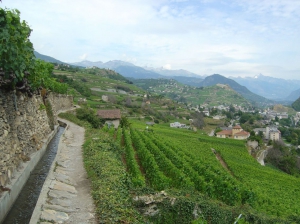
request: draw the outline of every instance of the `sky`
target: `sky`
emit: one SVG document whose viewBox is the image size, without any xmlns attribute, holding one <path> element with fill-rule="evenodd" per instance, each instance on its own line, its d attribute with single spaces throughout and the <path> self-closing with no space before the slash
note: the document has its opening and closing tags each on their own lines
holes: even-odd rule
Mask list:
<svg viewBox="0 0 300 224">
<path fill-rule="evenodd" d="M 130 62 L 138 66 L 171 69 L 184 69 L 200 75 L 220 74 L 227 77 L 231 76 L 252 77 L 260 74 L 277 78 L 292 79 L 300 79 L 300 0 L 294 0 L 90 0 L 86 1 L 72 0 L 1 0 L 0 8 L 17 9 L 21 12 L 21 19 L 26 21 L 33 30 L 30 37 L 36 51 L 65 62 L 76 62 L 84 60 L 106 62 L 110 60 L 120 60 Z"/>
</svg>

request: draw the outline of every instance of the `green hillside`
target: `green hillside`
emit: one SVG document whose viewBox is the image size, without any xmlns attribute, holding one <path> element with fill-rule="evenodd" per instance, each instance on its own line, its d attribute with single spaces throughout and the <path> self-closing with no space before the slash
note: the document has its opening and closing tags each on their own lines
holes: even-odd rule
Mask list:
<svg viewBox="0 0 300 224">
<path fill-rule="evenodd" d="M 201 86 L 212 86 L 218 84 L 224 84 L 228 85 L 233 89 L 240 94 L 246 99 L 252 102 L 253 103 L 255 103 L 260 106 L 270 104 L 274 102 L 252 92 L 244 86 L 243 86 L 239 84 L 233 80 L 227 78 L 218 74 L 214 74 L 214 75 L 209 76 L 204 79 L 202 83 L 201 81 Z"/>
<path fill-rule="evenodd" d="M 35 51 L 34 52 L 35 57 L 44 61 L 52 63 L 63 64 L 67 64 L 63 62 L 52 57 L 38 53 L 39 52 Z"/>
<path fill-rule="evenodd" d="M 75 96 L 75 103 L 81 98 L 86 98 L 87 103 L 90 107 L 98 109 L 101 108 L 120 108 L 123 114 L 128 116 L 145 117 L 151 121 L 156 120 L 156 122 L 165 122 L 172 121 L 176 119 L 180 121 L 190 123 L 186 120 L 186 117 L 190 117 L 192 112 L 185 108 L 185 106 L 174 101 L 166 97 L 160 97 L 159 94 L 154 93 L 150 95 L 144 90 L 131 83 L 131 82 L 119 74 L 112 70 L 95 68 L 88 69 L 70 68 L 63 66 L 61 66 L 54 71 L 54 76 L 57 80 L 69 84 L 73 90 L 68 91 Z M 108 96 L 108 101 L 103 101 L 102 96 Z"/>
<path fill-rule="evenodd" d="M 233 223 L 239 214 L 243 214 L 243 221 L 247 223 L 296 223 L 300 221 L 300 206 L 298 202 L 300 195 L 299 187 L 300 179 L 269 167 L 262 166 L 249 154 L 244 141 L 221 139 L 206 136 L 202 132 L 183 129 L 170 128 L 169 123 L 182 116 L 190 116 L 190 112 L 183 108 L 177 103 L 158 95 L 164 93 L 166 97 L 173 92 L 175 88 L 186 97 L 194 91 L 198 91 L 210 99 L 219 98 L 224 96 L 223 101 L 237 94 L 227 86 L 215 86 L 196 89 L 179 84 L 173 80 L 152 80 L 138 83 L 153 92 L 149 94 L 119 76 L 112 71 L 103 69 L 94 74 L 84 69 L 76 72 L 72 72 L 56 70 L 54 74 L 65 76 L 92 90 L 90 95 L 87 99 L 90 106 L 96 108 L 120 108 L 123 115 L 128 115 L 131 129 L 110 129 L 106 126 L 101 130 L 93 129 L 88 131 L 89 138 L 85 146 L 85 158 L 87 165 L 88 173 L 93 173 L 93 196 L 98 207 L 98 216 L 116 218 L 116 214 L 124 214 L 119 220 L 135 223 L 190 223 L 196 219 L 200 222 L 215 223 Z M 150 206 L 141 202 L 128 203 L 134 197 L 141 196 L 141 198 L 159 194 L 162 190 L 166 196 L 154 203 L 158 212 L 154 216 L 139 217 L 132 209 L 141 214 Z M 116 102 L 103 102 L 101 96 L 110 94 L 115 96 Z M 146 128 L 146 122 L 153 118 L 159 122 L 153 126 Z M 110 172 L 112 176 L 104 181 L 101 175 L 103 171 Z M 128 174 L 113 171 L 115 167 L 112 157 L 119 168 Z M 106 139 L 102 141 L 98 138 L 104 138 L 103 130 L 110 135 L 111 140 Z M 113 203 L 114 207 L 108 208 L 102 206 Z M 122 193 L 122 199 L 113 198 Z M 109 164 L 105 162 L 102 168 L 102 161 L 110 160 Z M 202 216 L 193 216 L 195 211 Z M 126 104 L 130 97 L 131 105 Z M 108 187 L 102 188 L 103 183 Z M 146 100 L 152 103 L 145 104 Z"/>
<path fill-rule="evenodd" d="M 209 137 L 201 133 L 183 129 L 171 128 L 166 124 L 159 124 L 146 129 L 145 122 L 138 119 L 130 119 L 131 127 L 127 128 L 109 129 L 106 125 L 102 130 L 96 129 L 87 129 L 87 140 L 84 146 L 84 151 L 86 167 L 92 182 L 93 194 L 97 208 L 97 214 L 104 222 L 123 223 L 212 223 L 217 224 L 234 223 L 239 215 L 243 215 L 239 223 L 300 223 L 299 189 L 300 179 L 269 167 L 262 166 L 249 154 L 244 141 L 229 139 L 219 139 L 215 137 Z M 65 117 L 72 118 L 71 114 Z"/>
<path fill-rule="evenodd" d="M 182 84 L 174 80 L 164 79 L 140 79 L 138 80 L 132 80 L 133 83 L 138 86 L 149 92 L 163 95 L 172 99 L 179 102 L 186 103 L 190 103 L 196 105 L 203 104 L 207 104 L 207 106 L 215 106 L 223 104 L 227 104 L 228 105 L 233 104 L 237 104 L 243 106 L 249 106 L 250 104 L 247 100 L 227 85 L 217 85 L 206 87 L 194 87 Z"/>
<path fill-rule="evenodd" d="M 141 127 L 137 121 L 131 130 L 131 136 L 133 144 L 138 148 L 143 144 L 154 157 L 159 169 L 167 178 L 164 186 L 152 184 L 159 190 L 167 188 L 190 189 L 195 189 L 210 197 L 221 201 L 230 206 L 246 204 L 255 209 L 257 214 L 261 213 L 273 217 L 291 218 L 293 216 L 300 217 L 300 205 L 297 201 L 300 196 L 300 191 L 298 191 L 300 179 L 286 174 L 268 167 L 261 166 L 248 152 L 243 141 L 224 139 L 220 139 L 196 134 L 189 131 L 174 129 L 161 125 L 153 127 L 153 133 L 139 131 Z M 227 166 L 226 167 L 216 159 L 216 156 L 211 149 L 215 149 Z M 136 152 L 144 169 L 142 154 L 137 150 Z M 170 172 L 173 168 L 175 173 Z"/>
<path fill-rule="evenodd" d="M 300 96 L 296 101 L 292 103 L 292 108 L 297 111 L 300 111 Z"/>
</svg>

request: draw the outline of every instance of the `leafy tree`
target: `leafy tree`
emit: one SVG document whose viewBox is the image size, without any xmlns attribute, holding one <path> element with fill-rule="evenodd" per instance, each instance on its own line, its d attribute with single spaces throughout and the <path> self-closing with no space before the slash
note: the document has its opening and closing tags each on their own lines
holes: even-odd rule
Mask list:
<svg viewBox="0 0 300 224">
<path fill-rule="evenodd" d="M 103 120 L 96 115 L 94 110 L 90 108 L 86 107 L 82 108 L 80 108 L 76 109 L 76 115 L 78 119 L 87 121 L 88 122 L 92 125 L 93 128 L 99 128 L 102 123 L 103 125 Z"/>
<path fill-rule="evenodd" d="M 20 22 L 20 12 L 17 10 L 12 10 L 4 9 L 0 8 L 0 39 L 1 43 L 0 54 L 0 86 L 9 89 L 18 89 L 30 92 L 30 87 L 27 78 L 29 74 L 34 68 L 35 61 L 34 59 L 33 46 L 29 39 L 31 29 L 25 21 Z"/>
<path fill-rule="evenodd" d="M 38 89 L 39 87 L 43 87 L 43 88 L 52 90 L 54 92 L 62 93 L 66 93 L 68 88 L 68 85 L 63 83 L 57 82 L 57 80 L 56 79 L 52 77 L 52 72 L 54 67 L 53 64 L 40 60 L 36 60 L 35 63 L 35 67 L 34 69 L 28 78 L 31 84 L 31 88 L 34 90 Z"/>
<path fill-rule="evenodd" d="M 116 97 L 113 95 L 108 95 L 108 101 L 112 103 L 116 103 Z"/>
<path fill-rule="evenodd" d="M 126 101 L 125 103 L 126 107 L 131 107 L 132 105 L 132 101 L 130 97 L 128 97 L 127 96 Z"/>
<path fill-rule="evenodd" d="M 0 51 L 0 87 L 9 90 L 17 90 L 29 93 L 29 95 L 32 95 L 32 91 L 42 87 L 56 92 L 63 93 L 67 92 L 67 85 L 60 84 L 54 79 L 50 77 L 53 69 L 53 65 L 40 60 L 36 60 L 33 51 L 33 46 L 29 39 L 31 29 L 25 21 L 20 22 L 20 12 L 17 10 L 0 9 L 0 40 L 1 44 Z"/>
<path fill-rule="evenodd" d="M 205 125 L 203 113 L 199 112 L 194 112 L 196 113 L 191 114 L 193 120 L 192 124 L 196 127 L 202 129 Z"/>
<path fill-rule="evenodd" d="M 274 141 L 272 146 L 268 151 L 267 157 L 266 158 L 266 162 L 270 163 L 274 166 L 285 172 L 289 174 L 295 175 L 299 175 L 299 170 L 297 167 L 297 154 L 295 149 L 287 147 L 283 142 L 278 141 Z"/>
<path fill-rule="evenodd" d="M 65 75 L 58 75 L 52 74 L 52 78 L 53 76 L 58 82 L 65 83 L 77 90 L 80 94 L 86 97 L 90 97 L 92 93 L 90 89 L 86 85 L 81 82 L 74 80 L 71 78 L 69 78 Z"/>
<path fill-rule="evenodd" d="M 126 116 L 122 116 L 120 122 L 121 129 L 122 128 L 129 128 L 131 124 Z"/>
<path fill-rule="evenodd" d="M 210 111 L 210 115 L 213 116 L 218 114 L 218 109 L 216 108 L 212 108 Z"/>
<path fill-rule="evenodd" d="M 235 113 L 235 109 L 233 105 L 230 105 L 229 110 L 229 112 Z"/>
<path fill-rule="evenodd" d="M 221 130 L 222 132 L 222 129 L 218 127 L 219 128 L 216 128 L 214 132 L 214 136 L 216 136 L 216 133 L 220 132 Z"/>
<path fill-rule="evenodd" d="M 243 123 L 241 124 L 245 123 L 250 119 L 251 115 L 248 113 L 243 113 L 240 118 L 240 123 Z"/>
</svg>

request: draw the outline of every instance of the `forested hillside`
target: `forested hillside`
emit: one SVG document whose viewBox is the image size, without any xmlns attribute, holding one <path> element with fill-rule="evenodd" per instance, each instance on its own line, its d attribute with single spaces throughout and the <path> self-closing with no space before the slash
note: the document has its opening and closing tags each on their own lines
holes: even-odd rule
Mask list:
<svg viewBox="0 0 300 224">
<path fill-rule="evenodd" d="M 293 110 L 294 108 L 296 111 L 300 111 L 300 96 L 296 101 L 292 103 Z"/>
</svg>

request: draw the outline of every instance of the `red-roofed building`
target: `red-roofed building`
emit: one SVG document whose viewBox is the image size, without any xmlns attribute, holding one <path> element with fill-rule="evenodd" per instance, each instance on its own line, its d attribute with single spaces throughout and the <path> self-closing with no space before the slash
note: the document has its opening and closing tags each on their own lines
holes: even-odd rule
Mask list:
<svg viewBox="0 0 300 224">
<path fill-rule="evenodd" d="M 121 116 L 121 112 L 120 109 L 113 109 L 111 110 L 98 110 L 97 113 L 98 116 L 106 121 L 105 123 L 109 124 L 113 124 L 115 128 L 119 128 L 118 127 L 120 123 Z"/>
<path fill-rule="evenodd" d="M 223 130 L 219 132 L 216 133 L 216 136 L 220 138 L 226 138 L 241 139 L 247 139 L 250 135 L 250 133 L 246 131 L 244 131 L 239 125 L 232 127 L 232 130 Z"/>
</svg>

